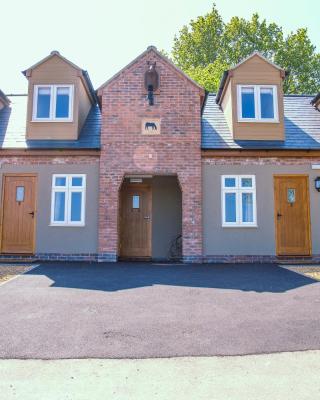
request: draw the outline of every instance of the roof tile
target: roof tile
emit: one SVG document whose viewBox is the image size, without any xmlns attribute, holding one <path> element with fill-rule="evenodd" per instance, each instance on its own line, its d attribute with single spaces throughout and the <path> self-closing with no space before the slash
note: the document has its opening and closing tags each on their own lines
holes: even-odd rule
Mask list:
<svg viewBox="0 0 320 400">
<path fill-rule="evenodd" d="M 11 101 L 10 107 L 4 107 L 0 112 L 0 148 L 5 149 L 91 149 L 100 149 L 101 114 L 98 104 L 92 106 L 89 112 L 85 122 L 81 130 L 78 140 L 27 140 L 25 136 L 26 130 L 26 122 L 27 94 L 20 96 L 9 96 Z"/>
<path fill-rule="evenodd" d="M 223 112 L 216 103 L 216 94 L 210 93 L 207 98 L 202 117 L 202 148 L 205 149 L 298 149 L 306 150 L 311 149 L 320 149 L 320 113 L 310 103 L 313 96 L 285 95 L 284 98 L 285 134 L 285 141 L 268 140 L 264 141 L 234 140 L 228 126 L 225 116 Z"/>
</svg>

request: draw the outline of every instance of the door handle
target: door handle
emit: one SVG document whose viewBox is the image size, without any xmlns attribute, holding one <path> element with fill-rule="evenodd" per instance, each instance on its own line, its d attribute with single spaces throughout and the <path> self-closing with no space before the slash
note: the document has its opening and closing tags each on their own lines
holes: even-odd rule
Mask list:
<svg viewBox="0 0 320 400">
<path fill-rule="evenodd" d="M 33 217 L 31 218 L 34 218 L 35 212 L 34 211 L 27 213 Z"/>
<path fill-rule="evenodd" d="M 277 219 L 279 220 L 282 216 L 282 215 L 279 211 L 277 214 Z"/>
<path fill-rule="evenodd" d="M 150 220 L 150 216 L 145 216 L 144 219 L 149 220 Z"/>
</svg>

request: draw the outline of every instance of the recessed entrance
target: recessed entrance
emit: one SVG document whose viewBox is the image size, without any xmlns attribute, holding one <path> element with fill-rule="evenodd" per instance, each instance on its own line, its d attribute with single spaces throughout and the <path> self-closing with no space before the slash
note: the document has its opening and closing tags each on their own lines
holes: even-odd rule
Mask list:
<svg viewBox="0 0 320 400">
<path fill-rule="evenodd" d="M 176 176 L 156 176 L 145 178 L 125 178 L 120 190 L 119 225 L 119 255 L 121 259 L 166 260 L 180 259 L 181 255 L 182 208 L 181 203 L 181 192 Z"/>
<path fill-rule="evenodd" d="M 151 225 L 152 221 L 151 216 L 151 189 L 150 185 L 136 184 L 125 183 L 121 191 L 120 224 L 120 256 L 127 258 L 151 258 Z"/>
</svg>

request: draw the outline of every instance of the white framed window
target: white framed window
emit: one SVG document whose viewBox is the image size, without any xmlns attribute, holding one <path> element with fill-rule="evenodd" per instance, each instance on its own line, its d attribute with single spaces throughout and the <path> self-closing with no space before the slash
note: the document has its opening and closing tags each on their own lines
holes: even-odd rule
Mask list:
<svg viewBox="0 0 320 400">
<path fill-rule="evenodd" d="M 273 85 L 237 85 L 238 122 L 279 122 L 278 113 L 277 86 Z"/>
<path fill-rule="evenodd" d="M 51 225 L 56 226 L 85 226 L 85 203 L 86 181 L 86 175 L 82 174 L 54 174 L 52 178 L 51 214 Z"/>
<path fill-rule="evenodd" d="M 34 85 L 33 108 L 33 121 L 52 122 L 73 122 L 73 108 L 74 86 L 61 84 L 61 85 Z"/>
<path fill-rule="evenodd" d="M 222 207 L 222 227 L 257 227 L 256 196 L 256 184 L 254 175 L 224 175 L 221 177 Z"/>
</svg>

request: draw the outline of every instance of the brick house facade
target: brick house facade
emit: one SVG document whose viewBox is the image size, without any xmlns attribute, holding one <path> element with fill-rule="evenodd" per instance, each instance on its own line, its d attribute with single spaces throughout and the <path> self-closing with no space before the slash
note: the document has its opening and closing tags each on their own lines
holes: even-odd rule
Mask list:
<svg viewBox="0 0 320 400">
<path fill-rule="evenodd" d="M 152 46 L 95 91 L 87 73 L 55 51 L 23 73 L 28 78 L 28 95 L 5 95 L 0 89 L 0 178 L 2 185 L 1 210 L 0 259 L 23 260 L 116 261 L 120 258 L 162 261 L 182 260 L 186 262 L 275 262 L 294 259 L 320 261 L 320 194 L 320 129 L 319 96 L 304 96 L 284 95 L 282 88 L 285 71 L 256 53 L 224 73 L 218 93 L 207 93 Z"/>
</svg>

